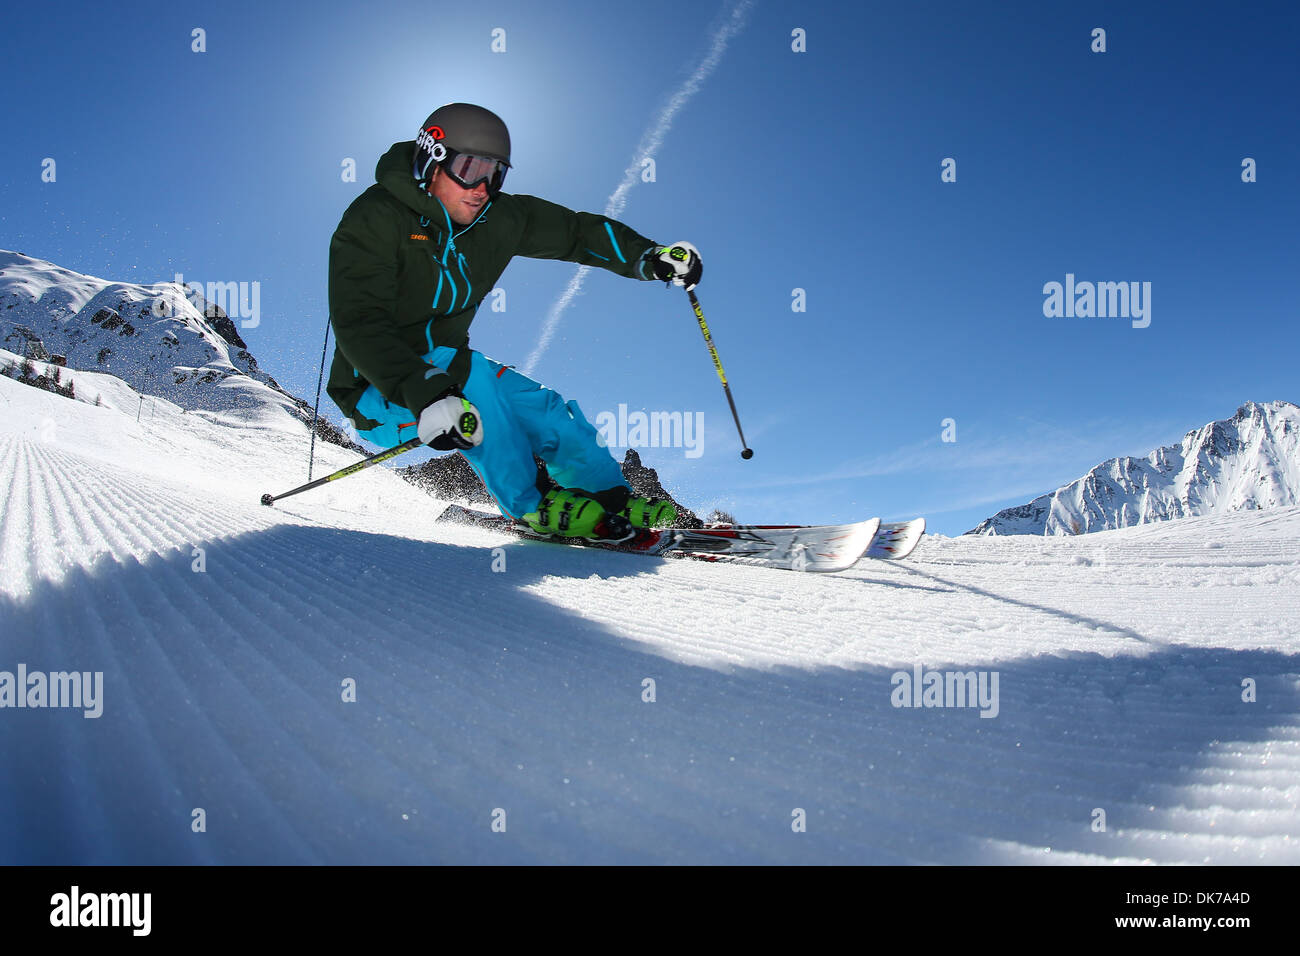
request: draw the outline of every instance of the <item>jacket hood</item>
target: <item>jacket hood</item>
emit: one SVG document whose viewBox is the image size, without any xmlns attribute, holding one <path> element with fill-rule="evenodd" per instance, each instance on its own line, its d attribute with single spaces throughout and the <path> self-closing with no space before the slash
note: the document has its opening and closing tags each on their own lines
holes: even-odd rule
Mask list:
<svg viewBox="0 0 1300 956">
<path fill-rule="evenodd" d="M 378 161 L 375 172 L 376 181 L 395 197 L 419 214 L 440 225 L 447 223 L 447 214 L 441 203 L 422 189 L 412 175 L 415 144 L 413 140 L 394 144 Z"/>
</svg>

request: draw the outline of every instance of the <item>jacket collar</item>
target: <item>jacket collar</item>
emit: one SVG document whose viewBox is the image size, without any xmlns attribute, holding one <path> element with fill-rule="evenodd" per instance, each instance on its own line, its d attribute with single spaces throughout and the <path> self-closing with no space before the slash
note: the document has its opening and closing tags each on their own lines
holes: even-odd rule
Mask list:
<svg viewBox="0 0 1300 956">
<path fill-rule="evenodd" d="M 479 222 L 493 203 L 488 202 L 473 223 L 458 229 L 450 220 L 448 213 L 442 203 L 426 191 L 414 178 L 411 171 L 414 157 L 415 141 L 407 141 L 394 144 L 378 161 L 375 172 L 376 181 L 394 196 L 421 216 L 424 220 L 438 228 L 447 228 L 457 236 Z"/>
<path fill-rule="evenodd" d="M 411 172 L 415 146 L 414 140 L 394 144 L 378 161 L 375 172 L 375 180 L 395 197 L 420 215 L 440 225 L 447 221 L 447 215 L 441 203 L 425 191 L 413 177 Z"/>
</svg>

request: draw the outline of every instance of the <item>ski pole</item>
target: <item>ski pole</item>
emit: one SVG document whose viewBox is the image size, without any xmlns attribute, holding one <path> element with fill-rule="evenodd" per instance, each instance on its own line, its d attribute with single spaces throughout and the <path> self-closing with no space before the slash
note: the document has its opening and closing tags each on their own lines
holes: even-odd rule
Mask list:
<svg viewBox="0 0 1300 956">
<path fill-rule="evenodd" d="M 748 447 L 743 434 L 734 400 L 721 362 L 716 349 L 714 345 L 699 302 L 693 290 L 687 290 L 688 295 L 714 364 L 716 371 L 724 389 L 742 444 L 741 458 L 748 460 L 753 457 L 753 450 Z"/>
<path fill-rule="evenodd" d="M 307 491 L 334 480 L 345 477 L 392 458 L 423 444 L 420 439 L 416 437 L 344 468 L 336 472 L 278 495 L 264 494 L 261 499 L 261 505 L 270 506 L 277 500 Z"/>
</svg>

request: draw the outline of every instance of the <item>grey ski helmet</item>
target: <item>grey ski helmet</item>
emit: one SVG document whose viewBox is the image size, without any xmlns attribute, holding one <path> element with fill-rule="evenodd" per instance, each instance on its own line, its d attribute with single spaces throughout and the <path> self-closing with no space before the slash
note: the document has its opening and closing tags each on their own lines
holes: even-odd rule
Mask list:
<svg viewBox="0 0 1300 956">
<path fill-rule="evenodd" d="M 431 177 L 434 164 L 440 165 L 463 187 L 470 188 L 485 180 L 493 194 L 499 191 L 510 163 L 510 139 L 506 125 L 497 115 L 482 107 L 465 103 L 451 103 L 438 108 L 424 121 L 416 138 L 412 172 L 415 179 L 423 183 Z"/>
</svg>

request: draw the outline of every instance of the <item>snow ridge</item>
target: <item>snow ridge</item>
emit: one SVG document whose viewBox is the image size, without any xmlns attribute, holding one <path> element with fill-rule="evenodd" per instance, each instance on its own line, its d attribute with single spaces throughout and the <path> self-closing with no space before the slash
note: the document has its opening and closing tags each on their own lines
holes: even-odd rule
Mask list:
<svg viewBox="0 0 1300 956">
<path fill-rule="evenodd" d="M 1268 403 L 1246 402 L 1231 419 L 1213 422 L 1187 433 L 1179 444 L 1158 448 L 1144 458 L 1122 457 L 1103 462 L 1077 480 L 1021 506 L 1005 509 L 978 525 L 967 534 L 1000 534 L 1070 535 L 1122 528 L 1187 516 L 1219 514 L 1300 504 L 1300 408 L 1289 402 L 1277 401 Z"/>
<path fill-rule="evenodd" d="M 112 374 L 139 393 L 163 398 L 185 409 L 237 415 L 242 422 L 275 428 L 290 425 L 285 416 L 307 423 L 312 418 L 309 403 L 286 392 L 272 377 L 261 370 L 226 313 L 174 282 L 139 284 L 109 281 L 86 275 L 19 253 L 0 250 L 0 347 L 39 360 L 58 354 L 65 356 L 68 367 Z"/>
</svg>

